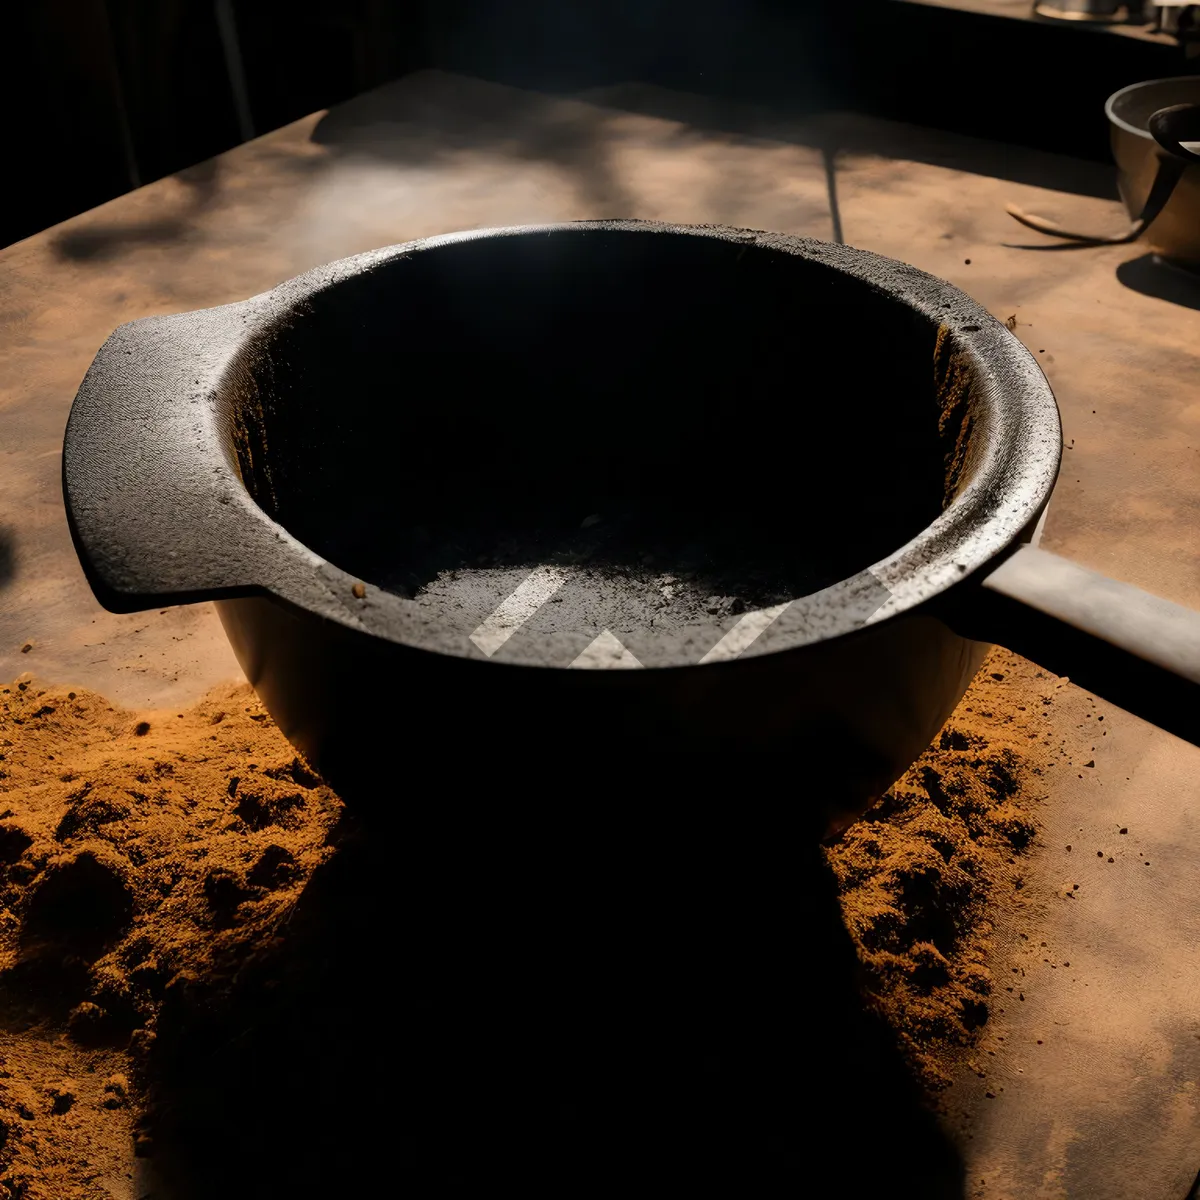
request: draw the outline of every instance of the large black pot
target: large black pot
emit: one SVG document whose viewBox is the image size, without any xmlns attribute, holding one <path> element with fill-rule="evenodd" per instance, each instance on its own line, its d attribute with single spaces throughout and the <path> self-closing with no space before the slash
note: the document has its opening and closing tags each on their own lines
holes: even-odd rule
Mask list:
<svg viewBox="0 0 1200 1200">
<path fill-rule="evenodd" d="M 847 247 L 757 232 L 617 221 L 469 232 L 408 243 L 321 267 L 256 298 L 215 309 L 141 320 L 119 328 L 101 348 L 74 401 L 63 450 L 66 503 L 77 550 L 100 603 L 118 612 L 213 599 L 245 672 L 284 732 L 345 795 L 422 809 L 471 769 L 495 780 L 498 806 L 514 787 L 553 801 L 603 786 L 614 802 L 648 779 L 667 808 L 694 801 L 661 789 L 682 777 L 784 797 L 815 823 L 859 810 L 913 762 L 958 702 L 992 640 L 1005 644 L 1185 737 L 1197 738 L 1200 616 L 1026 546 L 1058 472 L 1062 436 L 1052 392 L 1032 357 L 1004 327 L 957 289 L 908 266 Z M 381 751 L 404 770 L 379 776 Z"/>
</svg>

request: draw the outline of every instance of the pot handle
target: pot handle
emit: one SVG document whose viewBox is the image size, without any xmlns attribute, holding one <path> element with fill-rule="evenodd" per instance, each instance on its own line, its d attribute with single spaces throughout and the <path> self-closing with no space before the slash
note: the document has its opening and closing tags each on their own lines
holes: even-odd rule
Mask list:
<svg viewBox="0 0 1200 1200">
<path fill-rule="evenodd" d="M 1179 104 L 1158 110 L 1149 118 L 1148 129 L 1158 144 L 1171 155 L 1186 162 L 1200 164 L 1200 154 L 1183 146 L 1183 142 L 1200 143 L 1200 104 Z"/>
<path fill-rule="evenodd" d="M 1032 546 L 1022 546 L 982 578 L 970 605 L 970 615 L 960 633 L 1005 646 L 1165 730 L 1200 746 L 1200 614 Z"/>
<path fill-rule="evenodd" d="M 111 612 L 128 612 L 260 591 L 272 582 L 262 574 L 277 557 L 266 552 L 281 531 L 256 507 L 240 481 L 218 397 L 236 375 L 238 348 L 246 346 L 248 312 L 241 303 L 214 309 L 146 318 L 121 326 L 104 342 L 81 384 L 70 413 L 63 443 L 63 491 L 70 532 L 84 572 L 99 602 Z"/>
<path fill-rule="evenodd" d="M 1050 236 L 1088 244 L 1125 244 L 1133 242 L 1145 232 L 1164 209 L 1189 162 L 1200 163 L 1200 155 L 1184 147 L 1181 142 L 1200 141 L 1200 105 L 1182 104 L 1157 110 L 1149 119 L 1148 130 L 1165 153 L 1158 156 L 1158 167 L 1142 210 L 1124 234 L 1108 237 L 1066 231 L 1048 221 L 1025 212 L 1012 203 L 1007 206 L 1007 212 L 1023 225 Z"/>
</svg>

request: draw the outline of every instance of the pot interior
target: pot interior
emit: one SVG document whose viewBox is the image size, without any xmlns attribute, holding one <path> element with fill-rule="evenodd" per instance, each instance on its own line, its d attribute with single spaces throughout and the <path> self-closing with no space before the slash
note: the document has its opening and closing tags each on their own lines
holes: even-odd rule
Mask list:
<svg viewBox="0 0 1200 1200">
<path fill-rule="evenodd" d="M 1114 94 L 1109 101 L 1110 116 L 1130 127 L 1134 131 L 1149 138 L 1149 120 L 1154 113 L 1163 108 L 1181 104 L 1200 104 L 1200 77 L 1179 77 L 1149 81 L 1128 87 Z"/>
<path fill-rule="evenodd" d="M 435 246 L 329 286 L 261 344 L 235 418 L 235 443 L 243 480 L 258 504 L 306 545 L 342 569 L 385 589 L 450 605 L 475 574 L 560 563 L 584 572 L 600 588 L 619 580 L 625 605 L 669 623 L 717 603 L 730 613 L 812 593 L 881 559 L 919 533 L 942 509 L 948 491 L 934 375 L 935 323 L 866 281 L 777 249 L 684 234 L 583 228 L 482 238 Z"/>
</svg>

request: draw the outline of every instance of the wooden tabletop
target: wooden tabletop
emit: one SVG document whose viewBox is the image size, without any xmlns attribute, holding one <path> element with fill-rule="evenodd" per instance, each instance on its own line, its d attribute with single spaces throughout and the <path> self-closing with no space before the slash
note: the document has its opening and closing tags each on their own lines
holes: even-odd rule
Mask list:
<svg viewBox="0 0 1200 1200">
<path fill-rule="evenodd" d="M 117 324 L 142 316 L 244 299 L 321 262 L 411 238 L 468 227 L 598 217 L 633 217 L 720 223 L 832 238 L 905 260 L 958 285 L 1014 327 L 1046 371 L 1061 405 L 1067 450 L 1044 530 L 1042 546 L 1183 604 L 1200 609 L 1200 288 L 1153 265 L 1138 246 L 1051 249 L 1004 214 L 1008 200 L 1071 228 L 1121 229 L 1125 224 L 1108 168 L 840 113 L 802 122 L 633 85 L 567 101 L 425 71 L 325 114 L 307 118 L 187 172 L 155 183 L 0 252 L 0 451 L 0 673 L 91 686 L 127 705 L 161 707 L 185 702 L 238 671 L 210 605 L 117 617 L 98 608 L 78 567 L 66 527 L 59 484 L 61 438 L 73 394 L 99 345 Z M 1192 880 L 1200 849 L 1200 753 L 1118 711 L 1088 781 L 1055 781 L 1051 822 L 1082 829 L 1134 810 L 1155 828 L 1175 871 L 1097 887 L 1091 908 L 1047 909 L 1043 919 L 1054 935 L 1086 940 L 1099 928 L 1109 940 L 1096 956 L 1089 1005 L 1048 992 L 1020 1018 L 1074 1023 L 1075 1041 L 1037 1068 L 1013 1065 L 1005 1118 L 966 1090 L 961 1115 L 969 1162 L 994 1196 L 1134 1195 L 1077 1173 L 1080 1148 L 1124 1165 L 1112 1179 L 1138 1179 L 1140 1197 L 1182 1197 L 1199 1164 L 1200 1097 L 1178 1081 L 1200 1073 L 1200 1031 L 1192 1001 L 1200 992 L 1200 923 Z M 1135 1019 L 1114 1035 L 1101 1010 L 1133 994 Z M 1047 896 L 1057 884 L 1049 837 L 1042 859 Z M 1072 1112 L 1065 1126 L 1049 1112 L 1066 1096 Z"/>
</svg>

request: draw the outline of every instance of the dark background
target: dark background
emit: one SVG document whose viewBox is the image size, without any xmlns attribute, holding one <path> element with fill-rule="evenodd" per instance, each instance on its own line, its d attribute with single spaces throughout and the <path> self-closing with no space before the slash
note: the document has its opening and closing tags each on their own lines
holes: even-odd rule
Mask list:
<svg viewBox="0 0 1200 1200">
<path fill-rule="evenodd" d="M 1197 71 L 1180 47 L 1143 42 L 1073 25 L 1003 19 L 892 0 L 475 0 L 229 0 L 246 84 L 246 103 L 240 115 L 219 31 L 218 0 L 15 0 L 0 19 L 9 53 L 0 87 L 7 117 L 6 201 L 0 213 L 0 245 L 12 242 L 147 182 L 217 154 L 233 145 L 416 69 L 438 67 L 532 88 L 562 91 L 631 80 L 802 110 L 846 108 L 1099 160 L 1108 155 L 1102 100 L 1116 88 L 1141 79 Z"/>
</svg>

